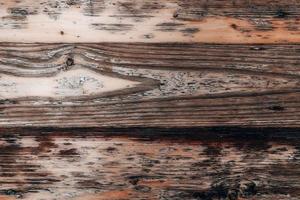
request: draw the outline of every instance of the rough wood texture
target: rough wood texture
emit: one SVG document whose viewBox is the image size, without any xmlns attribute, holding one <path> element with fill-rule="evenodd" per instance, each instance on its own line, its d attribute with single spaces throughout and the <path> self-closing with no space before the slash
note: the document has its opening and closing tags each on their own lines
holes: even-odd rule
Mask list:
<svg viewBox="0 0 300 200">
<path fill-rule="evenodd" d="M 209 126 L 300 127 L 299 105 L 300 73 L 299 67 L 300 45 L 226 45 L 180 44 L 48 44 L 19 44 L 1 43 L 0 48 L 0 123 L 1 127 L 12 126 L 37 126 L 76 127 L 186 127 Z"/>
<path fill-rule="evenodd" d="M 242 200 L 300 200 L 300 60 L 300 0 L 283 1 L 275 0 L 34 0 L 0 0 L 0 200 Z"/>
<path fill-rule="evenodd" d="M 7 42 L 200 42 L 223 43 L 277 43 L 300 42 L 299 19 L 300 3 L 296 0 L 283 1 L 265 0 L 147 0 L 26 0 L 19 1 L 12 0 L 0 1 L 0 42 Z"/>
<path fill-rule="evenodd" d="M 300 152 L 299 135 L 297 130 L 287 129 L 283 131 L 275 129 L 247 130 L 243 129 L 231 130 L 216 129 L 204 130 L 196 130 L 140 129 L 114 129 L 108 130 L 86 129 L 53 129 L 1 129 L 0 150 L 0 200 L 20 199 L 31 200 L 41 199 L 46 200 L 124 200 L 227 200 L 297 200 L 300 196 Z"/>
</svg>

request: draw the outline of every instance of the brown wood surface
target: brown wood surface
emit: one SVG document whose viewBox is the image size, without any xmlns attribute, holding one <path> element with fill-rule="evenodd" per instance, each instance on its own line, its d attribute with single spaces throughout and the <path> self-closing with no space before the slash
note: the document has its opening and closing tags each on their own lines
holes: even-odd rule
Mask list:
<svg viewBox="0 0 300 200">
<path fill-rule="evenodd" d="M 0 150 L 0 187 L 1 200 L 22 199 L 31 200 L 35 199 L 54 200 L 130 200 L 135 199 L 166 200 L 298 200 L 300 195 L 299 160 L 299 134 L 297 129 L 191 129 L 159 129 L 111 129 L 107 130 L 95 129 L 1 129 Z"/>
<path fill-rule="evenodd" d="M 34 0 L 24 0 L 20 1 L 14 0 L 2 0 L 0 4 L 0 42 L 120 42 L 192 42 L 227 43 L 300 43 L 299 22 L 300 1 L 296 0 L 281 1 L 277 0 Z"/>
<path fill-rule="evenodd" d="M 25 126 L 64 127 L 185 127 L 230 126 L 267 127 L 299 127 L 300 123 L 299 106 L 299 80 L 300 72 L 299 67 L 300 45 L 219 45 L 197 44 L 103 44 L 23 44 L 1 43 L 0 48 L 0 69 L 1 73 L 0 86 L 0 126 L 5 127 Z"/>
<path fill-rule="evenodd" d="M 0 200 L 242 200 L 300 200 L 300 195 L 300 60 L 300 1 L 256 0 L 6 0 L 0 2 Z"/>
</svg>

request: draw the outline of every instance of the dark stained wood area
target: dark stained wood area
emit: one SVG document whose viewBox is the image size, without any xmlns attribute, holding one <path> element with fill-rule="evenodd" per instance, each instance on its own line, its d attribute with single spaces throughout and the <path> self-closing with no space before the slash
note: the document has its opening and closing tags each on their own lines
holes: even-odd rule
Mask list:
<svg viewBox="0 0 300 200">
<path fill-rule="evenodd" d="M 1 43 L 0 48 L 0 125 L 4 127 L 27 126 L 60 127 L 204 127 L 227 126 L 268 127 L 299 127 L 300 123 L 299 107 L 300 71 L 299 67 L 300 45 L 220 45 L 198 44 L 127 44 L 121 43 L 85 44 L 23 44 Z"/>
<path fill-rule="evenodd" d="M 300 163 L 299 142 L 299 129 L 250 129 L 232 128 L 186 129 L 97 129 L 54 129 L 50 128 L 38 129 L 11 129 L 1 129 L 0 150 L 0 200 L 25 199 L 64 200 L 68 199 L 83 200 L 118 200 L 123 199 L 186 200 L 299 200 L 300 192 L 299 167 Z"/>
</svg>

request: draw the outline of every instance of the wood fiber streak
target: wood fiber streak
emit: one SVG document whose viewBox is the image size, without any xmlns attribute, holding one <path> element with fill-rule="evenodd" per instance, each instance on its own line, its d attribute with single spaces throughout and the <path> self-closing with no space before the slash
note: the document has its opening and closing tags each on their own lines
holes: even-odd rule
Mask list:
<svg viewBox="0 0 300 200">
<path fill-rule="evenodd" d="M 300 195 L 300 27 L 300 0 L 257 0 L 36 0 L 0 0 L 0 200 L 229 200 L 300 200 Z"/>
<path fill-rule="evenodd" d="M 247 130 L 239 130 L 239 135 L 225 136 L 232 133 L 225 130 L 217 138 L 218 132 L 195 130 L 193 134 L 188 136 L 179 130 L 168 130 L 172 135 L 162 136 L 163 130 L 148 130 L 149 136 L 144 135 L 144 130 L 138 133 L 133 128 L 126 131 L 114 130 L 107 132 L 99 130 L 72 129 L 66 130 L 36 129 L 32 130 L 24 129 L 13 129 L 7 130 L 1 129 L 0 148 L 0 200 L 22 199 L 27 200 L 39 199 L 50 200 L 140 200 L 144 199 L 163 200 L 286 200 L 297 200 L 300 196 L 300 182 L 299 178 L 300 168 L 299 135 L 296 129 L 293 134 L 294 139 L 287 139 L 292 136 L 286 131 L 281 132 L 283 139 L 263 137 L 261 133 L 249 131 L 250 135 L 246 137 Z M 262 130 L 263 133 L 270 132 L 273 137 L 276 130 Z M 215 137 L 207 140 L 205 134 Z M 196 135 L 204 137 L 197 139 Z"/>
<path fill-rule="evenodd" d="M 300 45 L 217 45 L 195 44 L 118 44 L 114 43 L 96 44 L 23 44 L 1 43 L 0 48 L 0 121 L 1 127 L 22 126 L 91 127 L 173 127 L 228 126 L 271 127 L 300 127 L 299 105 L 300 73 L 299 67 Z M 51 80 L 47 86 L 50 92 L 45 92 L 40 80 Z M 31 87 L 31 92 L 25 91 L 22 87 L 25 83 Z"/>
<path fill-rule="evenodd" d="M 86 0 L 24 0 L 20 1 L 12 0 L 0 1 L 0 42 L 7 42 L 198 42 L 221 43 L 300 43 L 299 20 L 300 3 L 296 0 L 283 1 L 265 0 L 183 0 Z"/>
</svg>

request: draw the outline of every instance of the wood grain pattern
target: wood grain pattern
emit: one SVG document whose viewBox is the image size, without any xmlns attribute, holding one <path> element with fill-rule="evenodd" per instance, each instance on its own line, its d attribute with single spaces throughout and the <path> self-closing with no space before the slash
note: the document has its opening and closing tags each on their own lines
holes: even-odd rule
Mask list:
<svg viewBox="0 0 300 200">
<path fill-rule="evenodd" d="M 300 198 L 299 161 L 299 135 L 297 129 L 287 129 L 282 131 L 274 129 L 248 130 L 244 129 L 230 130 L 219 129 L 212 130 L 196 129 L 192 130 L 160 129 L 114 129 L 108 130 L 90 129 L 1 129 L 0 150 L 0 192 L 3 200 L 13 199 L 76 200 L 118 200 L 122 199 L 177 200 L 274 200 L 296 200 Z"/>
<path fill-rule="evenodd" d="M 234 126 L 267 127 L 299 127 L 300 123 L 299 106 L 299 62 L 300 46 L 296 45 L 215 45 L 193 44 L 118 44 L 114 43 L 106 44 L 21 44 L 1 43 L 0 48 L 0 100 L 0 126 L 5 127 L 15 126 L 98 127 L 177 127 Z M 43 86 L 45 80 L 51 80 L 46 87 L 53 88 L 53 92 L 48 92 Z M 30 90 L 23 90 L 26 85 L 30 85 Z"/>
<path fill-rule="evenodd" d="M 265 0 L 192 0 L 91 0 L 24 0 L 20 1 L 12 0 L 0 1 L 0 42 L 117 42 L 198 42 L 221 43 L 300 43 L 299 24 L 299 15 L 300 5 L 298 0 L 283 1 Z"/>
<path fill-rule="evenodd" d="M 31 0 L 2 0 L 0 4 L 0 200 L 235 200 L 300 200 L 300 60 L 300 1 L 260 0 Z"/>
</svg>

